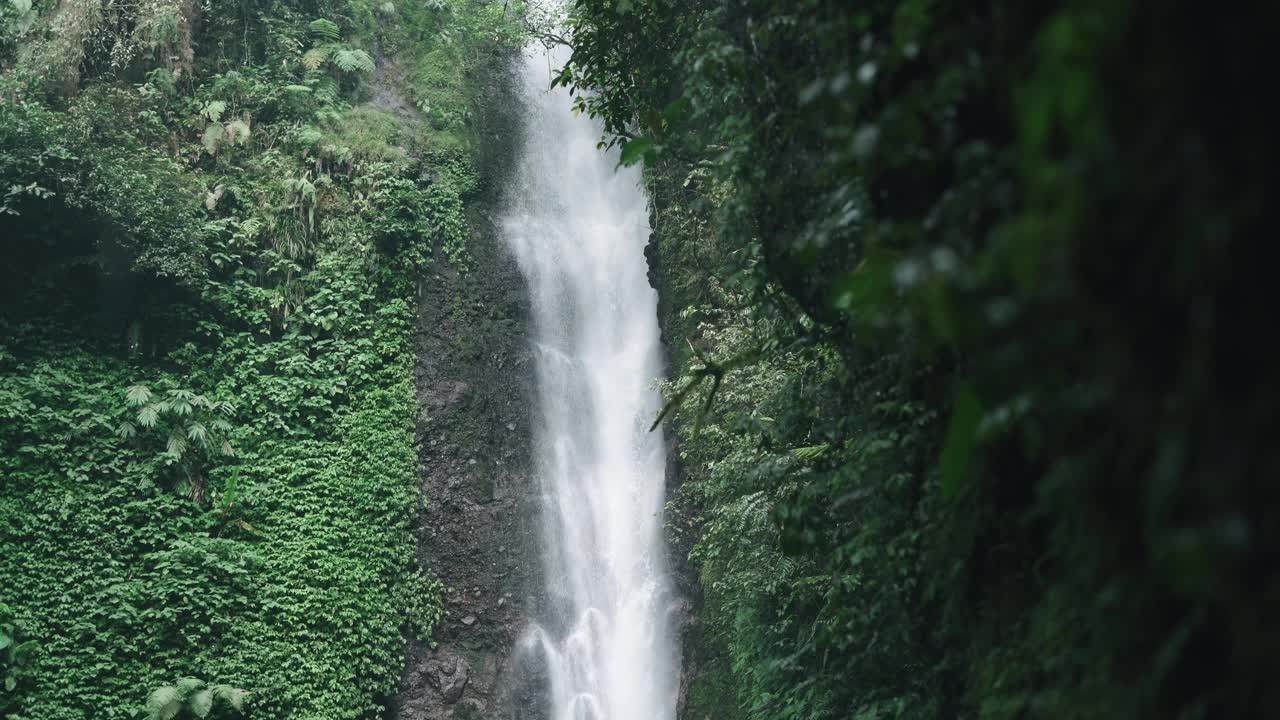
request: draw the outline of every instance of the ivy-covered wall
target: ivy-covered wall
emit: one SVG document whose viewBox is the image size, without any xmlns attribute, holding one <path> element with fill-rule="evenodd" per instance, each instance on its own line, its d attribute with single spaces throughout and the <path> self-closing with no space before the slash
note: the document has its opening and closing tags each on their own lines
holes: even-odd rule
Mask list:
<svg viewBox="0 0 1280 720">
<path fill-rule="evenodd" d="M 0 625 L 25 651 L 0 655 L 0 714 L 16 720 L 169 716 L 179 705 L 143 707 L 150 691 L 189 676 L 246 690 L 244 712 L 254 717 L 357 718 L 380 715 L 404 668 L 405 636 L 428 640 L 443 611 L 441 583 L 420 569 L 411 528 L 418 502 L 413 335 L 420 287 L 436 268 L 467 271 L 467 205 L 482 182 L 475 168 L 469 75 L 490 72 L 518 41 L 517 7 L 477 2 L 346 2 L 150 3 L 132 9 L 86 0 L 4 4 L 0 14 L 0 182 L 0 235 L 13 242 L 0 281 Z M 212 713 L 239 714 L 231 705 L 213 704 Z"/>
</svg>

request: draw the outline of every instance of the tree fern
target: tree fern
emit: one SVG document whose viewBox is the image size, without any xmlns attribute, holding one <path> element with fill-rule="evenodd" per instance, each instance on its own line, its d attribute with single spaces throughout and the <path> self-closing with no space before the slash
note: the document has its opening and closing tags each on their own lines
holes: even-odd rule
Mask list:
<svg viewBox="0 0 1280 720">
<path fill-rule="evenodd" d="M 333 45 L 319 45 L 308 50 L 303 54 L 302 61 L 303 65 L 308 71 L 317 71 L 327 63 L 333 51 Z"/>
<path fill-rule="evenodd" d="M 371 73 L 374 69 L 374 63 L 370 55 L 364 50 L 345 48 L 336 52 L 333 57 L 334 65 L 343 72 L 352 72 Z"/>
<path fill-rule="evenodd" d="M 316 38 L 327 41 L 335 42 L 340 39 L 340 30 L 336 23 L 326 19 L 318 19 L 313 21 L 308 25 L 311 32 Z"/>
</svg>

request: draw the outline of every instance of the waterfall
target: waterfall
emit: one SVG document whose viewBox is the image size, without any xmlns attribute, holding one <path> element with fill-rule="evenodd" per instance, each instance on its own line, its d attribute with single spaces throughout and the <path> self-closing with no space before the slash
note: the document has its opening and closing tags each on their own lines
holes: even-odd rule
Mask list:
<svg viewBox="0 0 1280 720">
<path fill-rule="evenodd" d="M 518 66 L 523 104 L 524 147 L 505 203 L 502 234 L 516 255 L 531 296 L 539 406 L 534 413 L 535 462 L 542 494 L 548 606 L 524 640 L 526 648 L 541 654 L 548 676 L 552 720 L 674 720 L 679 666 L 671 625 L 672 591 L 666 567 L 662 528 L 666 447 L 661 433 L 647 430 L 662 405 L 655 385 L 662 368 L 655 292 L 647 282 L 644 249 L 649 232 L 647 202 L 638 170 L 617 167 L 617 153 L 598 150 L 601 125 L 571 112 L 571 96 L 562 88 L 550 90 L 551 71 L 566 59 L 538 48 L 527 51 Z"/>
</svg>

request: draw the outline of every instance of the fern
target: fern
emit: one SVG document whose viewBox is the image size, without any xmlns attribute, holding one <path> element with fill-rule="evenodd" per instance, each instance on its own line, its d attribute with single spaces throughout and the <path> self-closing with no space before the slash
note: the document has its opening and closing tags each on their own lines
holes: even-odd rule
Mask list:
<svg viewBox="0 0 1280 720">
<path fill-rule="evenodd" d="M 151 692 L 146 699 L 145 706 L 148 716 L 148 720 L 172 720 L 182 708 L 182 698 L 179 689 L 173 686 L 164 686 Z"/>
<path fill-rule="evenodd" d="M 189 708 L 192 714 L 201 719 L 207 718 L 212 709 L 213 705 L 214 695 L 212 689 L 206 688 L 194 694 L 189 701 Z"/>
<path fill-rule="evenodd" d="M 242 145 L 248 142 L 251 134 L 251 129 L 249 124 L 243 120 L 236 120 L 229 123 L 225 126 L 225 132 L 229 142 L 234 145 Z"/>
<path fill-rule="evenodd" d="M 189 716 L 203 720 L 211 715 L 216 704 L 228 706 L 236 713 L 244 713 L 244 700 L 249 692 L 224 684 L 208 685 L 202 680 L 195 678 L 184 678 L 171 685 L 158 688 L 148 695 L 145 706 L 147 720 L 172 720 L 185 710 Z"/>
<path fill-rule="evenodd" d="M 340 30 L 336 23 L 326 19 L 318 19 L 313 21 L 309 24 L 309 28 L 312 34 L 319 39 L 335 42 L 340 39 Z"/>
<path fill-rule="evenodd" d="M 374 69 L 374 63 L 370 55 L 364 50 L 345 48 L 334 53 L 333 61 L 336 67 L 343 72 L 354 72 L 371 73 Z"/>
<path fill-rule="evenodd" d="M 225 128 L 220 124 L 216 123 L 212 123 L 205 128 L 201 140 L 202 147 L 211 155 L 216 154 L 222 144 L 226 134 Z"/>
<path fill-rule="evenodd" d="M 306 51 L 302 58 L 303 66 L 310 71 L 315 71 L 324 66 L 331 56 L 333 49 L 332 45 L 320 45 L 312 48 Z"/>
<path fill-rule="evenodd" d="M 152 398 L 152 392 L 146 385 L 137 384 L 129 387 L 126 391 L 126 399 L 129 406 L 136 407 L 146 404 Z"/>
<path fill-rule="evenodd" d="M 200 114 L 205 117 L 210 121 L 215 123 L 219 121 L 222 115 L 227 109 L 226 103 L 221 101 L 211 101 L 205 105 Z"/>
</svg>

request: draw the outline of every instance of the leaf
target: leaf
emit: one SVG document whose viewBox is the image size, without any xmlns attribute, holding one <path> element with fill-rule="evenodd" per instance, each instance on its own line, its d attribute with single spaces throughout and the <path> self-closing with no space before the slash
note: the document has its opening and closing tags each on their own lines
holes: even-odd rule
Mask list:
<svg viewBox="0 0 1280 720">
<path fill-rule="evenodd" d="M 211 155 L 216 154 L 224 139 L 226 134 L 225 128 L 220 124 L 216 123 L 212 123 L 206 127 L 202 135 L 201 142 L 205 150 Z"/>
<path fill-rule="evenodd" d="M 793 454 L 800 459 L 815 459 L 826 453 L 830 448 L 829 443 L 824 443 L 817 445 L 797 448 L 793 450 Z"/>
<path fill-rule="evenodd" d="M 187 429 L 187 435 L 188 439 L 201 445 L 207 447 L 208 443 L 208 433 L 206 429 L 200 422 L 192 422 Z"/>
<path fill-rule="evenodd" d="M 309 94 L 313 92 L 312 88 L 306 85 L 290 84 L 283 87 L 286 92 L 303 93 Z"/>
<path fill-rule="evenodd" d="M 179 690 L 172 686 L 164 686 L 153 691 L 148 695 L 145 705 L 149 720 L 170 720 L 176 716 L 181 708 L 181 701 Z"/>
<path fill-rule="evenodd" d="M 190 698 L 189 707 L 192 714 L 201 719 L 207 718 L 212 709 L 213 703 L 213 691 L 210 689 L 203 689 Z"/>
<path fill-rule="evenodd" d="M 234 145 L 241 145 L 247 142 L 251 134 L 251 129 L 248 123 L 243 120 L 236 120 L 226 125 L 226 134 L 230 142 Z"/>
<path fill-rule="evenodd" d="M 130 406 L 139 406 L 148 402 L 152 396 L 152 392 L 146 385 L 136 384 L 129 387 L 126 392 L 126 400 Z"/>
<path fill-rule="evenodd" d="M 626 141 L 623 146 L 619 163 L 626 166 L 634 165 L 645 157 L 653 148 L 653 141 L 647 138 L 640 137 Z"/>
<path fill-rule="evenodd" d="M 35 653 L 40 647 L 39 643 L 33 640 L 29 640 L 13 647 L 11 654 L 13 664 L 19 666 L 27 664 Z"/>
<path fill-rule="evenodd" d="M 343 72 L 356 72 L 369 73 L 374 70 L 374 63 L 370 55 L 366 51 L 355 49 L 342 49 L 335 54 L 333 60 L 335 65 Z"/>
<path fill-rule="evenodd" d="M 174 686 L 178 690 L 180 697 L 185 698 L 189 697 L 192 693 L 204 687 L 205 683 L 201 679 L 188 677 L 180 679 Z"/>
<path fill-rule="evenodd" d="M 180 433 L 175 432 L 169 435 L 166 445 L 166 451 L 171 457 L 178 458 L 187 450 L 188 446 L 187 442 Z"/>
<path fill-rule="evenodd" d="M 126 421 L 121 423 L 116 430 L 117 435 L 123 439 L 128 439 L 134 437 L 136 434 L 136 427 L 131 423 Z"/>
<path fill-rule="evenodd" d="M 302 63 L 305 68 L 312 71 L 317 70 L 327 62 L 331 53 L 331 48 L 328 46 L 320 46 L 309 50 L 302 56 Z"/>
<path fill-rule="evenodd" d="M 158 404 L 152 404 L 145 407 L 138 413 L 137 418 L 139 424 L 147 428 L 152 428 L 156 426 L 159 416 Z"/>
<path fill-rule="evenodd" d="M 15 690 L 17 683 L 16 677 L 12 674 L 8 674 L 5 678 L 4 687 L 7 692 L 11 692 Z"/>
<path fill-rule="evenodd" d="M 8 634 L 4 631 L 0 629 L 0 649 L 4 649 L 10 646 L 13 640 L 12 636 Z"/>
<path fill-rule="evenodd" d="M 211 101 L 205 105 L 201 113 L 205 117 L 212 122 L 218 122 L 225 111 L 227 107 L 226 103 L 222 101 Z"/>
<path fill-rule="evenodd" d="M 313 20 L 309 25 L 309 29 L 314 36 L 321 39 L 331 41 L 336 41 L 340 39 L 340 29 L 337 24 L 327 19 L 322 19 Z"/>
<path fill-rule="evenodd" d="M 219 699 L 221 699 L 228 703 L 232 708 L 238 712 L 243 710 L 244 699 L 248 694 L 246 691 L 226 685 L 219 685 L 214 688 L 215 693 Z"/>
<path fill-rule="evenodd" d="M 30 11 L 32 7 L 32 0 L 10 0 L 11 5 L 20 16 Z"/>
</svg>

